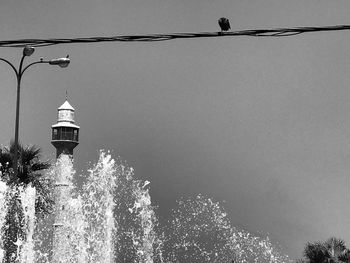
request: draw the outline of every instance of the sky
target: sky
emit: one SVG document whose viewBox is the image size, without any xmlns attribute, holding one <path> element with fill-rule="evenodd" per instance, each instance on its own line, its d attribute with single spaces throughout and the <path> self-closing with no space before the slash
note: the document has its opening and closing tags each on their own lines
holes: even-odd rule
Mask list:
<svg viewBox="0 0 350 263">
<path fill-rule="evenodd" d="M 55 150 L 50 143 L 51 127 L 57 120 L 57 108 L 64 102 L 66 89 L 71 104 L 75 107 L 77 123 L 81 126 L 79 146 L 75 150 L 75 167 L 79 174 L 97 160 L 100 149 L 110 150 L 115 157 L 119 156 L 134 168 L 137 177 L 151 182 L 152 203 L 159 206 L 158 215 L 167 216 L 178 198 L 204 194 L 218 201 L 223 201 L 232 223 L 253 233 L 268 234 L 274 243 L 278 243 L 291 258 L 301 258 L 303 248 L 308 241 L 324 240 L 332 236 L 343 238 L 350 248 L 350 209 L 347 204 L 350 199 L 350 126 L 349 51 L 350 31 L 312 33 L 280 38 L 233 37 L 202 39 L 173 40 L 168 42 L 71 44 L 37 48 L 27 62 L 70 55 L 71 65 L 65 69 L 44 65 L 37 65 L 28 70 L 22 80 L 21 101 L 20 138 L 24 144 L 36 144 L 42 147 L 44 158 L 55 160 Z M 216 20 L 223 16 L 229 18 L 233 30 L 306 26 L 317 26 L 349 24 L 350 1 L 307 0 L 303 1 L 277 0 L 185 0 L 62 0 L 58 1 L 34 0 L 1 0 L 0 5 L 0 40 L 28 38 L 60 38 L 186 32 L 220 31 Z M 0 143 L 6 146 L 14 133 L 16 82 L 10 67 L 4 63 L 0 67 L 1 120 Z M 18 64 L 22 51 L 16 48 L 0 48 L 0 56 Z"/>
</svg>

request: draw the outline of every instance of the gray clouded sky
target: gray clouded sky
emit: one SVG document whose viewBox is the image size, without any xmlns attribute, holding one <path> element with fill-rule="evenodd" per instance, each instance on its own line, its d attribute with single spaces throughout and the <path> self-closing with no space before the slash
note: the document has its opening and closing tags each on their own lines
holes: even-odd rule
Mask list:
<svg viewBox="0 0 350 263">
<path fill-rule="evenodd" d="M 325 239 L 334 235 L 345 239 L 350 247 L 350 208 L 348 208 L 350 180 L 350 91 L 349 87 L 350 57 L 350 31 L 307 34 L 283 38 L 254 38 L 245 37 L 178 40 L 168 42 L 146 43 L 73 44 L 39 48 L 28 60 L 70 55 L 72 61 L 70 66 L 64 70 L 41 65 L 28 71 L 23 80 L 20 137 L 24 143 L 33 143 L 42 146 L 47 157 L 54 159 L 55 154 L 50 142 L 50 126 L 56 122 L 56 110 L 64 101 L 67 88 L 71 104 L 76 108 L 76 118 L 81 128 L 81 143 L 75 152 L 75 164 L 79 174 L 89 161 L 95 162 L 100 148 L 111 149 L 115 156 L 119 155 L 135 168 L 137 177 L 150 180 L 153 202 L 159 206 L 159 213 L 166 215 L 179 197 L 202 193 L 219 200 L 226 200 L 225 206 L 234 224 L 254 233 L 268 233 L 273 241 L 280 243 L 284 251 L 293 258 L 301 257 L 305 242 Z M 217 19 L 223 16 L 230 18 L 232 30 L 263 28 L 349 24 L 350 1 L 307 0 L 303 1 L 277 0 L 217 0 L 127 0 L 123 1 L 101 0 L 55 1 L 37 0 L 4 1 L 0 3 L 0 39 L 106 36 L 124 34 L 218 31 Z M 1 120 L 0 143 L 7 144 L 13 133 L 15 104 L 15 77 L 6 64 L 0 67 Z M 17 62 L 22 54 L 20 49 L 0 48 L 0 56 Z"/>
</svg>

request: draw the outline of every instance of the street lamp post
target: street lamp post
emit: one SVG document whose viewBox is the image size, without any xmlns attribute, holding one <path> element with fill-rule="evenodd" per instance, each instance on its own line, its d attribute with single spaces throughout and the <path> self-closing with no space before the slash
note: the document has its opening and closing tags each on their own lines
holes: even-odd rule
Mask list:
<svg viewBox="0 0 350 263">
<path fill-rule="evenodd" d="M 18 174 L 18 148 L 19 126 L 19 118 L 20 102 L 20 98 L 21 80 L 24 73 L 27 69 L 33 65 L 37 64 L 41 64 L 43 63 L 53 65 L 57 65 L 63 68 L 67 67 L 71 61 L 68 57 L 55 59 L 49 60 L 45 60 L 41 58 L 39 61 L 33 62 L 23 68 L 23 64 L 25 57 L 30 56 L 34 53 L 35 50 L 34 47 L 26 46 L 25 45 L 18 69 L 10 62 L 4 58 L 0 58 L 0 60 L 8 64 L 14 71 L 16 76 L 17 82 L 17 87 L 16 110 L 15 131 L 14 152 L 14 156 L 13 167 L 14 173 L 17 178 Z"/>
</svg>

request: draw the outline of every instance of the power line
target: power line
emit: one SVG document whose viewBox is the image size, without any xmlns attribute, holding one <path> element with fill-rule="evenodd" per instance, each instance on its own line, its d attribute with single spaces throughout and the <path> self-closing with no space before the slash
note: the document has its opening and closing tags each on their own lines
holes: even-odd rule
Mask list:
<svg viewBox="0 0 350 263">
<path fill-rule="evenodd" d="M 140 35 L 125 35 L 105 37 L 94 37 L 74 38 L 30 39 L 8 40 L 0 41 L 0 47 L 23 47 L 27 45 L 35 47 L 55 45 L 61 44 L 82 43 L 112 42 L 147 42 L 164 41 L 178 39 L 203 38 L 217 37 L 242 36 L 267 37 L 280 37 L 291 36 L 306 33 L 326 31 L 331 31 L 350 30 L 350 25 L 338 25 L 334 26 L 312 27 L 276 28 L 278 29 L 261 29 L 247 30 L 224 32 L 211 32 L 189 33 L 154 34 Z"/>
</svg>

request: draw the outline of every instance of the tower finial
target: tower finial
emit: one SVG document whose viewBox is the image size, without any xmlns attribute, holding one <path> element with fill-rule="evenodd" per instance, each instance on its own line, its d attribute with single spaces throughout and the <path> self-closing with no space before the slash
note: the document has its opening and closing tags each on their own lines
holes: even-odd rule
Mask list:
<svg viewBox="0 0 350 263">
<path fill-rule="evenodd" d="M 68 90 L 66 90 L 66 100 L 68 100 Z"/>
</svg>

